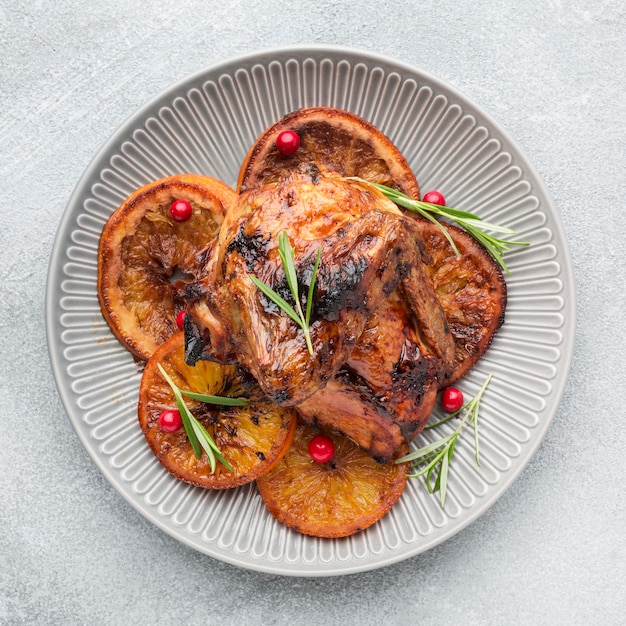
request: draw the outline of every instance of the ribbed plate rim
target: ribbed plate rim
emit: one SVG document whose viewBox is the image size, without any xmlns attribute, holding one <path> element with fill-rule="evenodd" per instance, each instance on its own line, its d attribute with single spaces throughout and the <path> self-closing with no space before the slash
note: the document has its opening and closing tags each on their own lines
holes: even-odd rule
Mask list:
<svg viewBox="0 0 626 626">
<path fill-rule="evenodd" d="M 490 115 L 455 88 L 438 78 L 414 66 L 373 52 L 341 46 L 308 45 L 269 48 L 234 57 L 203 69 L 173 84 L 152 98 L 130 116 L 106 141 L 90 162 L 73 191 L 59 224 L 50 259 L 45 296 L 46 331 L 49 357 L 59 395 L 79 440 L 103 475 L 125 500 L 147 519 L 173 537 L 185 544 L 208 555 L 236 566 L 267 573 L 295 576 L 327 576 L 351 574 L 390 565 L 422 553 L 449 539 L 481 516 L 503 495 L 526 467 L 543 441 L 556 413 L 565 388 L 573 356 L 576 308 L 573 275 L 569 252 L 558 213 L 545 186 L 532 165 L 508 134 Z M 564 289 L 569 294 L 564 306 L 567 318 L 562 332 L 567 332 L 560 347 L 560 374 L 553 381 L 552 405 L 535 431 L 533 442 L 525 446 L 523 462 L 516 464 L 489 493 L 462 521 L 440 537 L 430 540 L 408 552 L 364 559 L 360 562 L 313 568 L 303 566 L 287 568 L 270 562 L 244 559 L 232 552 L 226 553 L 211 549 L 206 544 L 200 545 L 180 529 L 171 528 L 136 496 L 128 492 L 121 480 L 114 474 L 79 423 L 76 407 L 64 376 L 64 364 L 57 316 L 57 298 L 64 259 L 62 245 L 67 227 L 80 200 L 89 189 L 95 178 L 131 131 L 180 93 L 207 80 L 238 68 L 277 59 L 319 57 L 325 55 L 374 64 L 415 77 L 463 104 L 463 110 L 469 112 L 507 143 L 506 147 L 540 195 L 554 225 L 552 232 L 558 243 Z"/>
</svg>

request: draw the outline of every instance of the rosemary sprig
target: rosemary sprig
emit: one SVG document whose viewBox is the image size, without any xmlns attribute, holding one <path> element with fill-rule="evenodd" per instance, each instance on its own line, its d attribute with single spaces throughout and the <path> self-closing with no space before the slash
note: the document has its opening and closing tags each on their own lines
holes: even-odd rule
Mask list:
<svg viewBox="0 0 626 626">
<path fill-rule="evenodd" d="M 318 249 L 308 291 L 305 312 L 303 312 L 300 301 L 298 283 L 294 259 L 294 250 L 291 246 L 286 231 L 282 231 L 278 238 L 278 249 L 287 283 L 295 302 L 295 309 L 289 303 L 270 287 L 255 276 L 250 274 L 249 278 L 255 285 L 259 289 L 297 324 L 303 331 L 309 354 L 314 354 L 310 335 L 310 320 L 315 281 L 317 276 L 321 255 L 321 248 Z"/>
<path fill-rule="evenodd" d="M 489 253 L 508 275 L 510 273 L 503 257 L 512 245 L 527 246 L 530 242 L 522 241 L 513 241 L 499 238 L 485 231 L 507 235 L 514 235 L 515 231 L 483 220 L 478 216 L 470 212 L 416 200 L 409 197 L 401 192 L 383 185 L 358 178 L 353 179 L 368 184 L 376 188 L 396 204 L 416 213 L 436 224 L 441 230 L 458 257 L 460 253 L 444 224 L 437 220 L 433 215 L 437 215 L 449 219 L 454 222 L 485 247 Z"/>
<path fill-rule="evenodd" d="M 244 406 L 248 404 L 248 400 L 241 398 L 224 397 L 182 390 L 175 384 L 159 362 L 158 368 L 164 378 L 171 388 L 175 398 L 178 409 L 181 415 L 183 426 L 196 457 L 201 458 L 204 449 L 213 474 L 216 468 L 216 460 L 220 461 L 229 471 L 233 469 L 221 452 L 211 435 L 202 424 L 191 412 L 184 401 L 183 396 L 207 403 L 231 406 Z"/>
<path fill-rule="evenodd" d="M 493 375 L 490 373 L 477 394 L 457 411 L 448 415 L 434 424 L 425 427 L 429 429 L 435 428 L 464 412 L 462 420 L 453 432 L 412 452 L 397 460 L 396 463 L 410 462 L 414 465 L 422 466 L 418 472 L 408 475 L 413 479 L 424 475 L 429 494 L 439 492 L 441 507 L 445 507 L 450 463 L 460 434 L 466 424 L 473 426 L 474 437 L 475 459 L 476 463 L 480 468 L 478 430 L 478 413 L 481 398 Z"/>
</svg>

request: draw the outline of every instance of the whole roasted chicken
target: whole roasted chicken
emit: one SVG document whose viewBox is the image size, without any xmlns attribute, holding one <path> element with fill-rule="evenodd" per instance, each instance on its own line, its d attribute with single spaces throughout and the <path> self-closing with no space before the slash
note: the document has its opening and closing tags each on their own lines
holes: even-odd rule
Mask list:
<svg viewBox="0 0 626 626">
<path fill-rule="evenodd" d="M 425 250 L 417 222 L 402 215 L 394 204 L 373 188 L 308 164 L 287 172 L 277 183 L 246 191 L 227 212 L 201 279 L 187 286 L 187 299 L 191 304 L 186 323 L 186 357 L 189 364 L 201 359 L 240 364 L 256 378 L 264 392 L 277 403 L 296 407 L 303 419 L 312 423 L 328 425 L 350 437 L 382 463 L 392 459 L 403 442 L 412 440 L 422 429 L 431 412 L 439 386 L 454 366 L 454 345 L 445 318 L 424 267 Z M 295 302 L 278 252 L 278 235 L 285 230 L 294 251 L 294 261 L 303 309 L 310 289 L 317 255 L 321 258 L 313 287 L 310 324 L 311 352 L 306 345 L 303 330 L 254 284 L 251 275 L 267 285 L 293 306 Z"/>
</svg>

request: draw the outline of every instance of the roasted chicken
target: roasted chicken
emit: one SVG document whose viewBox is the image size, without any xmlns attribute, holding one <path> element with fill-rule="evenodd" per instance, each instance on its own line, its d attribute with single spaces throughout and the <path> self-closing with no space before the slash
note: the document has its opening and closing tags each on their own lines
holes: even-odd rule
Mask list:
<svg viewBox="0 0 626 626">
<path fill-rule="evenodd" d="M 454 346 L 444 315 L 427 276 L 422 259 L 424 249 L 416 222 L 402 215 L 395 205 L 369 186 L 353 182 L 309 164 L 285 174 L 277 183 L 242 193 L 237 204 L 228 211 L 202 279 L 189 285 L 188 301 L 193 301 L 186 327 L 188 363 L 204 358 L 224 363 L 238 363 L 250 371 L 271 400 L 295 407 L 309 422 L 328 425 L 349 436 L 382 463 L 392 458 L 402 442 L 409 441 L 420 431 L 431 410 L 437 389 L 454 365 Z M 277 249 L 277 235 L 285 230 L 295 251 L 295 264 L 304 308 L 317 252 L 321 248 L 321 262 L 315 283 L 310 330 L 313 354 L 308 351 L 302 330 L 253 284 L 249 275 L 254 275 L 294 305 Z"/>
<path fill-rule="evenodd" d="M 348 359 L 327 385 L 297 407 L 300 415 L 308 421 L 319 426 L 330 426 L 348 435 L 378 461 L 385 462 L 392 458 L 402 442 L 410 442 L 423 428 L 433 408 L 439 383 L 444 375 L 444 361 L 432 353 L 420 337 L 415 316 L 398 290 L 387 299 L 369 319 L 363 332 Z"/>
</svg>

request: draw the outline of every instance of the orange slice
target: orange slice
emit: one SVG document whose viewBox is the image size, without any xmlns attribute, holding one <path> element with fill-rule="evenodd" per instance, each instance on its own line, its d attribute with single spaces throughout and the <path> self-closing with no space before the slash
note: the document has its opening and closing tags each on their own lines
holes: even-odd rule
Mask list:
<svg viewBox="0 0 626 626">
<path fill-rule="evenodd" d="M 157 349 L 146 365 L 140 385 L 138 412 L 139 423 L 152 450 L 161 464 L 176 477 L 184 481 L 204 488 L 219 489 L 235 487 L 252 481 L 271 469 L 288 449 L 294 434 L 297 421 L 295 411 L 270 402 L 250 378 L 244 378 L 236 366 L 226 366 L 207 361 L 200 361 L 194 366 L 188 366 L 184 359 L 184 334 L 179 332 Z M 249 398 L 248 406 L 229 407 L 204 403 L 184 397 L 185 403 L 192 413 L 209 432 L 232 469 L 228 469 L 218 461 L 213 474 L 204 452 L 201 458 L 197 458 L 183 428 L 174 433 L 164 433 L 159 426 L 159 416 L 164 410 L 177 408 L 175 397 L 170 387 L 158 369 L 159 363 L 180 389 L 205 394 Z"/>
<path fill-rule="evenodd" d="M 300 163 L 312 162 L 345 176 L 357 176 L 369 181 L 391 186 L 413 197 L 419 197 L 419 188 L 415 177 L 402 153 L 379 129 L 361 117 L 349 112 L 329 107 L 315 107 L 299 110 L 287 115 L 264 131 L 249 151 L 241 167 L 238 182 L 238 190 L 243 191 L 276 181 L 285 170 L 296 168 Z M 300 136 L 300 145 L 293 155 L 287 156 L 280 154 L 276 147 L 276 139 L 283 130 L 292 130 Z"/>
<path fill-rule="evenodd" d="M 455 344 L 454 369 L 450 376 L 441 384 L 443 388 L 463 377 L 487 350 L 496 332 L 504 321 L 507 298 L 506 284 L 500 267 L 484 248 L 466 232 L 452 225 L 446 225 L 462 257 L 457 257 L 438 227 L 425 219 L 421 219 L 423 237 L 431 259 L 426 265 L 438 299 L 441 304 Z"/>
<path fill-rule="evenodd" d="M 313 460 L 308 451 L 308 444 L 318 431 L 303 423 L 299 423 L 291 446 L 284 457 L 271 471 L 257 480 L 258 489 L 268 510 L 277 520 L 300 533 L 320 537 L 335 538 L 349 536 L 370 526 L 383 517 L 401 496 L 407 482 L 408 464 L 391 463 L 380 465 L 348 438 L 327 430 L 320 431 L 334 442 L 335 456 L 324 464 Z M 405 443 L 399 453 L 404 454 L 408 451 Z"/>
<path fill-rule="evenodd" d="M 155 181 L 140 188 L 130 195 L 110 217 L 105 225 L 100 239 L 98 259 L 98 294 L 102 312 L 112 331 L 123 345 L 139 359 L 147 360 L 160 344 L 177 332 L 176 315 L 186 308 L 188 296 L 184 288 L 190 280 L 199 276 L 203 268 L 207 251 L 217 235 L 226 208 L 236 201 L 236 193 L 225 184 L 210 177 L 194 175 L 177 175 Z M 187 221 L 177 222 L 170 217 L 169 208 L 173 200 L 187 200 L 192 206 L 192 215 Z"/>
</svg>

